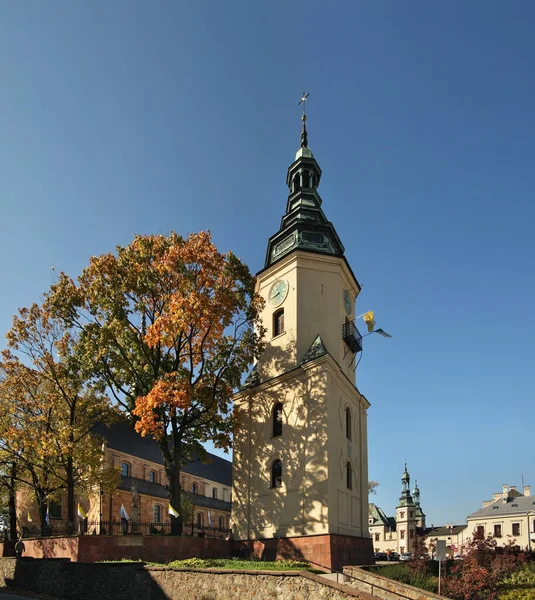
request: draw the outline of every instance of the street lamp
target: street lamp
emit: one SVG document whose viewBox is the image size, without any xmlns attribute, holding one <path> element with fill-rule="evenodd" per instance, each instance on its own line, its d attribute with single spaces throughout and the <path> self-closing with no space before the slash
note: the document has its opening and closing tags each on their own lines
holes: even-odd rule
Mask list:
<svg viewBox="0 0 535 600">
<path fill-rule="evenodd" d="M 100 484 L 100 488 L 99 493 L 100 497 L 99 514 L 99 535 L 102 535 L 102 518 L 103 514 L 102 510 L 103 506 L 103 496 L 104 492 L 102 488 L 102 484 Z"/>
</svg>

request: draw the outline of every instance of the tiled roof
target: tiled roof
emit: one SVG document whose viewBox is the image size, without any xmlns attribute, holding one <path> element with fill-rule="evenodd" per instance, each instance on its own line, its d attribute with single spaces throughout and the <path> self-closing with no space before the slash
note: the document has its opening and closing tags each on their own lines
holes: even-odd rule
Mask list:
<svg viewBox="0 0 535 600">
<path fill-rule="evenodd" d="M 535 496 L 521 496 L 517 497 L 509 497 L 505 503 L 502 499 L 497 500 L 491 504 L 469 515 L 466 519 L 475 519 L 487 517 L 494 517 L 502 515 L 512 515 L 518 513 L 524 513 L 528 511 L 535 511 Z"/>
<path fill-rule="evenodd" d="M 140 495 L 147 495 L 168 500 L 168 492 L 166 486 L 151 482 L 141 479 L 128 476 L 121 476 L 121 480 L 118 489 L 127 491 L 131 491 L 134 481 Z M 226 511 L 231 511 L 231 503 L 198 494 L 192 494 L 183 492 L 182 495 L 191 500 L 197 506 Z"/>
<path fill-rule="evenodd" d="M 369 517 L 374 519 L 374 520 L 383 524 L 387 526 L 390 526 L 389 518 L 387 517 L 382 509 L 373 503 L 369 503 Z"/>
<path fill-rule="evenodd" d="M 121 422 L 108 427 L 101 424 L 95 428 L 94 432 L 106 439 L 109 448 L 135 456 L 148 461 L 163 465 L 162 454 L 156 442 L 151 437 L 142 437 L 126 422 Z M 192 453 L 191 460 L 187 460 L 182 467 L 181 471 L 196 477 L 217 482 L 230 488 L 232 484 L 232 462 L 207 451 L 207 458 L 209 462 L 203 463 L 196 453 Z"/>
<path fill-rule="evenodd" d="M 456 535 L 465 529 L 468 525 L 456 525 L 451 528 L 449 527 L 443 526 L 435 528 L 426 533 L 430 537 L 447 536 Z"/>
</svg>

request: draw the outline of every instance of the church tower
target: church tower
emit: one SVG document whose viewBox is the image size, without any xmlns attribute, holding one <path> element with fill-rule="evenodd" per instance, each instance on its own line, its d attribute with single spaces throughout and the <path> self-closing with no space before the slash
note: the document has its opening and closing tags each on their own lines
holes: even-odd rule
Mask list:
<svg viewBox="0 0 535 600">
<path fill-rule="evenodd" d="M 411 495 L 410 488 L 410 476 L 405 462 L 405 468 L 402 477 L 402 491 L 396 513 L 396 525 L 398 544 L 398 550 L 400 554 L 406 553 L 411 551 L 413 540 L 416 535 L 417 520 L 416 515 L 416 511 L 417 507 Z"/>
<path fill-rule="evenodd" d="M 266 301 L 261 317 L 266 331 L 266 348 L 240 391 L 234 397 L 239 427 L 234 439 L 233 470 L 233 538 L 245 549 L 269 557 L 303 557 L 329 567 L 373 562 L 373 550 L 368 531 L 367 400 L 355 386 L 356 354 L 361 351 L 361 337 L 355 325 L 355 301 L 361 288 L 344 254 L 344 248 L 333 225 L 326 217 L 318 190 L 322 172 L 309 146 L 305 112 L 303 111 L 301 145 L 287 173 L 288 199 L 279 230 L 268 241 L 265 266 L 257 275 L 257 291 Z"/>
</svg>

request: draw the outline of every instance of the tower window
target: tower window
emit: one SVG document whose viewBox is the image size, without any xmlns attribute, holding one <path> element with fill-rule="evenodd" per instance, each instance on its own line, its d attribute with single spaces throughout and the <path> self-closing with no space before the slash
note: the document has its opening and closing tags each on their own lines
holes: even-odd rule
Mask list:
<svg viewBox="0 0 535 600">
<path fill-rule="evenodd" d="M 274 313 L 273 318 L 273 338 L 285 332 L 284 325 L 284 309 L 280 309 Z"/>
<path fill-rule="evenodd" d="M 298 191 L 301 189 L 300 180 L 300 174 L 298 173 L 294 178 L 293 183 L 294 181 L 294 192 Z"/>
<path fill-rule="evenodd" d="M 272 435 L 274 437 L 282 435 L 283 407 L 281 403 L 275 405 L 273 410 L 272 421 L 273 431 Z"/>
<path fill-rule="evenodd" d="M 303 174 L 303 187 L 306 188 L 312 187 L 310 185 L 310 175 L 308 171 L 304 171 Z"/>
<path fill-rule="evenodd" d="M 348 461 L 346 465 L 346 484 L 348 489 L 353 489 L 352 486 L 353 480 L 351 463 Z"/>
<path fill-rule="evenodd" d="M 282 462 L 278 459 L 273 462 L 271 472 L 271 488 L 278 488 L 282 487 Z"/>
<path fill-rule="evenodd" d="M 348 440 L 352 440 L 351 431 L 351 412 L 348 406 L 345 411 L 346 415 L 346 436 Z"/>
</svg>

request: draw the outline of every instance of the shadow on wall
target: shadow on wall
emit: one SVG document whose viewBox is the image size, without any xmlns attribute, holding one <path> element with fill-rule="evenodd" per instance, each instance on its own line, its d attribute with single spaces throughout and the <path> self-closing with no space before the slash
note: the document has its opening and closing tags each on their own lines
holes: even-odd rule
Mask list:
<svg viewBox="0 0 535 600">
<path fill-rule="evenodd" d="M 23 590 L 67 600 L 100 600 L 104 599 L 123 600 L 139 599 L 164 600 L 170 598 L 143 567 L 142 563 L 96 564 L 73 563 L 65 559 L 41 559 L 24 558 L 20 559 L 5 559 L 13 562 L 15 566 L 10 577 L 5 572 L 9 569 L 3 568 L 6 584 L 9 588 Z"/>
<path fill-rule="evenodd" d="M 311 355 L 311 360 L 300 366 L 297 361 L 295 342 L 291 341 L 284 347 L 270 347 L 263 356 L 257 382 L 262 382 L 243 392 L 238 412 L 241 430 L 241 435 L 234 445 L 234 469 L 235 485 L 233 499 L 234 526 L 233 539 L 262 539 L 262 544 L 256 543 L 254 552 L 262 558 L 273 559 L 276 546 L 280 548 L 285 544 L 269 542 L 267 538 L 281 538 L 328 533 L 328 477 L 339 478 L 345 484 L 345 468 L 336 457 L 331 457 L 331 474 L 327 454 L 328 410 L 334 417 L 339 411 L 339 398 L 329 398 L 328 375 L 324 365 L 313 360 L 319 356 Z M 282 409 L 281 435 L 274 435 L 274 410 L 280 404 Z M 361 464 L 355 463 L 353 495 L 362 496 L 357 474 Z M 278 459 L 282 464 L 280 484 L 274 481 L 273 466 Z M 302 557 L 302 552 L 294 546 L 287 549 L 292 558 Z M 248 439 L 249 410 L 252 422 L 257 424 Z M 289 380 L 282 376 L 275 381 L 274 376 L 289 372 Z M 344 436 L 343 422 L 340 418 L 340 436 Z M 315 334 L 311 334 L 310 344 L 314 341 Z"/>
</svg>

